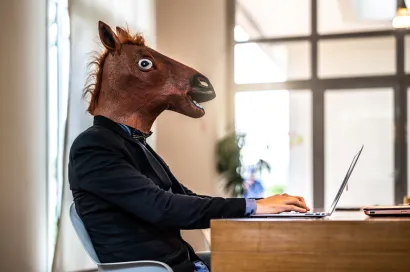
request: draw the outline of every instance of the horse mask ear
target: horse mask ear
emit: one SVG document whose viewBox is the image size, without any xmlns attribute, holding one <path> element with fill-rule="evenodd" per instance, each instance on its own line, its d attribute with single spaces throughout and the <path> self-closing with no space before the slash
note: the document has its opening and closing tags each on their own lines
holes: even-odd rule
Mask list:
<svg viewBox="0 0 410 272">
<path fill-rule="evenodd" d="M 122 28 L 117 26 L 116 29 L 117 34 L 119 39 L 121 43 L 131 39 L 131 38 L 128 32 L 123 29 Z"/>
<path fill-rule="evenodd" d="M 117 36 L 108 25 L 101 21 L 99 21 L 99 26 L 98 24 L 99 32 L 99 36 L 101 41 L 104 46 L 110 53 L 119 52 L 121 48 L 121 44 L 120 41 Z"/>
</svg>

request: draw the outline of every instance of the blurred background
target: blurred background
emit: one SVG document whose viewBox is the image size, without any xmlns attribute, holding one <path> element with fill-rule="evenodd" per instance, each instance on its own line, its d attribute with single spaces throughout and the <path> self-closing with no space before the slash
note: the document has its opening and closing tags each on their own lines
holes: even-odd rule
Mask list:
<svg viewBox="0 0 410 272">
<path fill-rule="evenodd" d="M 0 4 L 1 35 L 0 46 L 0 212 L 0 271 L 93 271 L 94 265 L 82 248 L 68 219 L 68 207 L 73 202 L 66 175 L 67 153 L 75 137 L 92 124 L 92 117 L 86 113 L 87 101 L 81 97 L 87 74 L 87 65 L 94 50 L 100 51 L 97 22 L 101 19 L 112 27 L 128 25 L 131 30 L 143 34 L 149 46 L 200 71 L 210 79 L 217 93 L 216 99 L 205 104 L 206 114 L 202 119 L 192 119 L 170 112 L 163 113 L 155 123 L 149 143 L 164 159 L 181 182 L 197 193 L 229 197 L 260 197 L 283 192 L 304 196 L 310 207 L 326 208 L 330 206 L 353 157 L 364 143 L 364 151 L 349 182 L 349 188 L 339 203 L 339 208 L 359 208 L 365 205 L 389 205 L 402 203 L 405 196 L 410 195 L 407 124 L 409 120 L 410 60 L 410 27 L 409 0 L 211 0 L 203 1 L 181 0 L 2 0 Z M 184 231 L 184 237 L 198 250 L 210 249 L 201 231 Z"/>
</svg>

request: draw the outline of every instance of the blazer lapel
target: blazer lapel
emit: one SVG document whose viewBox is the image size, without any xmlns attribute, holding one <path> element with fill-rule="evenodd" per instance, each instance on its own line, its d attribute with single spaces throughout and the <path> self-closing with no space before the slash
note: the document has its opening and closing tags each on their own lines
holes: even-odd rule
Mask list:
<svg viewBox="0 0 410 272">
<path fill-rule="evenodd" d="M 132 139 L 135 144 L 136 142 L 139 147 L 140 147 L 148 161 L 150 165 L 156 174 L 159 179 L 167 190 L 172 187 L 172 183 L 167 173 L 160 163 L 154 156 L 147 148 L 144 144 L 137 140 Z"/>
<path fill-rule="evenodd" d="M 161 161 L 165 168 L 161 167 L 165 171 L 167 175 L 171 180 L 172 187 L 172 191 L 175 193 L 179 193 L 186 194 L 185 191 L 175 176 L 174 176 L 169 167 L 161 157 L 148 145 L 147 146 L 143 146 L 152 154 L 157 158 L 157 160 Z"/>
<path fill-rule="evenodd" d="M 167 190 L 171 187 L 173 183 L 171 182 L 170 177 L 165 169 L 164 169 L 159 161 L 160 158 L 157 159 L 155 156 L 155 152 L 149 150 L 149 145 L 148 147 L 139 141 L 130 136 L 127 132 L 116 123 L 109 119 L 105 117 L 101 116 L 94 116 L 94 125 L 99 125 L 110 129 L 118 133 L 127 140 L 132 142 L 132 143 L 137 145 L 143 152 L 151 167 L 157 176 L 158 180 L 162 182 L 164 188 Z M 163 164 L 167 167 L 165 163 Z"/>
</svg>

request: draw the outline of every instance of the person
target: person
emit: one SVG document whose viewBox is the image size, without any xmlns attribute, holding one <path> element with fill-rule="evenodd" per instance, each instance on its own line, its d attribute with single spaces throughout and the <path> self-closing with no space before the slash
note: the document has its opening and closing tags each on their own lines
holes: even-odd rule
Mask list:
<svg viewBox="0 0 410 272">
<path fill-rule="evenodd" d="M 286 211 L 307 212 L 308 208 L 302 196 L 276 195 L 264 199 L 224 198 L 197 194 L 179 182 L 161 156 L 154 151 L 145 140 L 150 137 L 152 124 L 162 111 L 169 110 L 194 118 L 200 118 L 206 113 L 200 103 L 208 101 L 215 97 L 214 89 L 207 78 L 193 69 L 155 51 L 145 45 L 143 38 L 139 35 L 133 35 L 117 26 L 116 33 L 105 23 L 99 22 L 98 27 L 101 41 L 106 50 L 96 61 L 95 81 L 84 90 L 91 95 L 88 112 L 94 116 L 93 125 L 76 137 L 70 149 L 68 171 L 69 181 L 74 200 L 75 208 L 84 224 L 99 258 L 102 263 L 111 263 L 144 260 L 153 260 L 167 263 L 175 272 L 210 271 L 209 258 L 198 256 L 193 249 L 181 236 L 180 230 L 209 228 L 211 219 L 226 218 L 244 218 L 256 213 L 278 213 Z"/>
<path fill-rule="evenodd" d="M 255 174 L 256 171 L 253 167 L 250 172 L 250 175 L 248 179 L 245 179 L 243 189 L 244 187 L 244 197 L 247 198 L 252 198 L 256 199 L 259 198 L 263 198 L 264 188 L 260 180 L 256 179 Z"/>
</svg>

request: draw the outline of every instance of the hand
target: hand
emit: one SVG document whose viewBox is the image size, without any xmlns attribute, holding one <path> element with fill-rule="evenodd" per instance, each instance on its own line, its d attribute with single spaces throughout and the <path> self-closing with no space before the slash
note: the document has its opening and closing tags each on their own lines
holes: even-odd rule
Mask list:
<svg viewBox="0 0 410 272">
<path fill-rule="evenodd" d="M 285 193 L 281 195 L 274 195 L 264 199 L 258 200 L 256 202 L 257 205 L 256 214 L 266 214 L 264 213 L 274 214 L 284 212 L 296 211 L 297 212 L 305 212 L 311 210 L 307 206 L 303 197 L 297 196 L 292 196 Z"/>
</svg>

